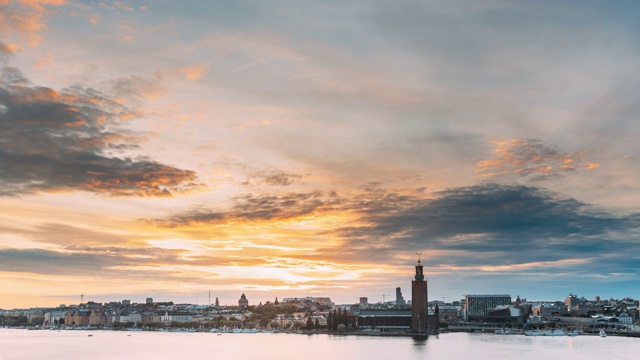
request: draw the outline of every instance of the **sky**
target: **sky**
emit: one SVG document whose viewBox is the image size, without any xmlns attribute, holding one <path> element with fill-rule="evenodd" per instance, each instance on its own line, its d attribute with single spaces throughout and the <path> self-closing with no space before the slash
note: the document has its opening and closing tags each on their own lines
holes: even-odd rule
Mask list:
<svg viewBox="0 0 640 360">
<path fill-rule="evenodd" d="M 290 1 L 150 1 L 0 0 L 0 308 L 46 307 L 90 301 L 167 301 L 208 304 L 210 298 L 232 306 L 244 292 L 251 304 L 287 297 L 326 296 L 340 304 L 394 299 L 397 286 L 408 300 L 418 252 L 426 271 L 430 300 L 456 301 L 468 294 L 508 294 L 531 300 L 562 300 L 570 293 L 589 298 L 639 298 L 640 252 L 640 120 L 640 3 L 629 1 Z"/>
</svg>

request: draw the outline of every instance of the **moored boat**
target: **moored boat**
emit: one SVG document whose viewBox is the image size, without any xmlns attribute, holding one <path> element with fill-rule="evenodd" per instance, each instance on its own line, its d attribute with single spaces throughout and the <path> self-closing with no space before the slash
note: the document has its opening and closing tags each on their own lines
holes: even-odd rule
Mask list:
<svg viewBox="0 0 640 360">
<path fill-rule="evenodd" d="M 564 336 L 565 334 L 565 332 L 561 329 L 556 329 L 552 331 L 545 331 L 544 334 L 546 336 Z"/>
<path fill-rule="evenodd" d="M 524 332 L 525 337 L 526 336 L 544 336 L 544 331 L 538 330 L 528 330 Z"/>
</svg>

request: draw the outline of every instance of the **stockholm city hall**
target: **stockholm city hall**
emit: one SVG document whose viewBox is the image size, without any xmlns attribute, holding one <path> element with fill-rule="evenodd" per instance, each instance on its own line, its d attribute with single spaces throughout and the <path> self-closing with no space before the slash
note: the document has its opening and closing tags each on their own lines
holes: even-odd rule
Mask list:
<svg viewBox="0 0 640 360">
<path fill-rule="evenodd" d="M 414 336 L 427 336 L 438 332 L 439 324 L 439 318 L 437 305 L 432 311 L 429 307 L 427 283 L 420 257 L 421 253 L 416 253 L 418 256 L 418 261 L 415 267 L 415 276 L 412 281 L 411 305 L 407 306 L 401 305 L 390 308 L 366 308 L 360 309 L 357 322 L 359 328 L 372 330 L 376 329 L 383 332 L 404 333 Z"/>
<path fill-rule="evenodd" d="M 437 332 L 439 325 L 438 313 L 429 314 L 428 299 L 428 292 L 427 281 L 424 275 L 420 257 L 421 253 L 418 253 L 418 262 L 415 266 L 415 276 L 412 282 L 412 311 L 411 332 L 424 333 Z"/>
</svg>

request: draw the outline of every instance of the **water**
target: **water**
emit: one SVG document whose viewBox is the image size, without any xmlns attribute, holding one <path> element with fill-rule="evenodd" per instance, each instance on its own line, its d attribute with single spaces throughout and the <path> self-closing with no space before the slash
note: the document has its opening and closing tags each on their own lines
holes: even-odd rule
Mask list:
<svg viewBox="0 0 640 360">
<path fill-rule="evenodd" d="M 357 359 L 439 359 L 516 359 L 520 360 L 557 359 L 639 359 L 640 339 L 609 336 L 605 338 L 594 336 L 562 337 L 529 337 L 518 335 L 506 335 L 455 333 L 432 336 L 427 340 L 417 340 L 409 338 L 323 335 L 267 334 L 163 333 L 157 332 L 85 331 L 36 331 L 0 329 L 0 360 L 58 359 L 82 360 L 123 359 L 157 360 L 170 359 L 245 359 L 250 360 L 271 359 L 320 360 Z"/>
</svg>

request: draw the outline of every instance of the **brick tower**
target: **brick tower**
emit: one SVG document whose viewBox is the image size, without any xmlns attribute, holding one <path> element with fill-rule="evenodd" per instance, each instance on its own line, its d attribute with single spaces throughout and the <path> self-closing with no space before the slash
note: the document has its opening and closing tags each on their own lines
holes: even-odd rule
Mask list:
<svg viewBox="0 0 640 360">
<path fill-rule="evenodd" d="M 412 331 L 421 333 L 429 330 L 428 321 L 428 303 L 427 282 L 423 273 L 423 267 L 420 258 L 421 253 L 418 253 L 418 263 L 415 267 L 415 277 L 412 283 L 412 328 L 411 326 Z"/>
</svg>

